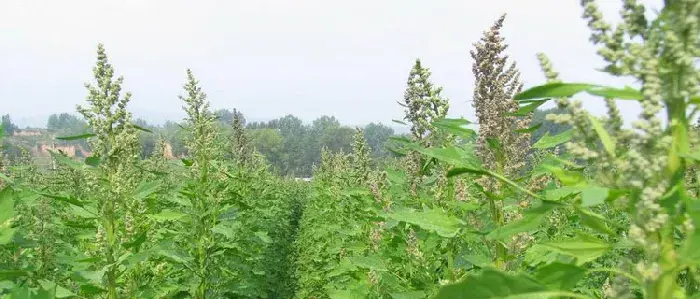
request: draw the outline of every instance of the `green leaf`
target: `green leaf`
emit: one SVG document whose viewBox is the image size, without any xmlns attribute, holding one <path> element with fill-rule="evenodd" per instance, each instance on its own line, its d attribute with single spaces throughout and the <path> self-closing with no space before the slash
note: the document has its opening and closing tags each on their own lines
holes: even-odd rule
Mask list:
<svg viewBox="0 0 700 299">
<path fill-rule="evenodd" d="M 46 280 L 39 280 L 40 285 L 45 289 L 54 289 L 55 287 L 55 298 L 66 298 L 70 297 L 77 296 L 76 294 L 65 288 L 50 281 Z"/>
<path fill-rule="evenodd" d="M 570 130 L 565 131 L 553 136 L 549 135 L 549 132 L 546 132 L 545 135 L 540 138 L 536 143 L 532 145 L 533 148 L 540 149 L 544 149 L 554 147 L 569 141 L 573 135 L 573 129 L 568 129 Z"/>
<path fill-rule="evenodd" d="M 525 116 L 531 113 L 536 109 L 548 101 L 550 99 L 545 99 L 547 100 L 536 100 L 528 103 L 527 105 L 519 107 L 519 108 L 515 113 L 511 113 L 510 115 L 517 116 Z"/>
<path fill-rule="evenodd" d="M 91 283 L 89 284 L 97 285 L 101 285 L 102 283 L 102 278 L 103 278 L 106 271 L 106 268 L 96 271 L 76 271 L 76 274 L 85 281 Z"/>
<path fill-rule="evenodd" d="M 189 264 L 188 263 L 193 259 L 184 252 L 180 250 L 174 249 L 168 249 L 160 248 L 156 250 L 156 253 L 161 256 L 169 259 L 173 261 L 181 264 L 186 266 Z"/>
<path fill-rule="evenodd" d="M 136 129 L 144 132 L 153 133 L 152 131 L 144 128 L 135 124 L 131 123 L 131 126 Z"/>
<path fill-rule="evenodd" d="M 9 187 L 4 187 L 0 192 L 0 227 L 11 218 L 13 217 L 14 213 L 14 200 L 12 196 L 12 189 Z"/>
<path fill-rule="evenodd" d="M 330 299 L 364 299 L 365 295 L 359 294 L 353 290 L 345 290 L 333 289 L 327 291 L 327 295 L 328 295 Z"/>
<path fill-rule="evenodd" d="M 586 269 L 574 265 L 557 262 L 552 263 L 544 266 L 536 270 L 534 278 L 545 285 L 554 290 L 563 290 L 568 291 L 573 289 L 576 285 L 578 281 L 584 277 L 586 273 Z"/>
<path fill-rule="evenodd" d="M 581 171 L 577 171 L 567 170 L 560 167 L 553 166 L 547 165 L 540 165 L 545 169 L 546 169 L 556 177 L 565 186 L 580 186 L 585 183 L 585 179 Z"/>
<path fill-rule="evenodd" d="M 604 241 L 595 239 L 591 237 L 571 240 L 567 241 L 557 241 L 537 244 L 537 246 L 541 246 L 559 253 L 576 258 L 579 265 L 595 260 L 610 250 L 612 246 Z"/>
<path fill-rule="evenodd" d="M 628 86 L 622 89 L 619 88 L 598 86 L 587 90 L 587 93 L 593 95 L 611 99 L 634 100 L 643 100 L 644 98 L 643 94 L 639 91 L 635 89 Z"/>
<path fill-rule="evenodd" d="M 567 186 L 562 186 L 562 187 L 549 190 L 545 190 L 545 200 L 556 201 L 566 200 L 573 195 L 578 195 L 581 191 L 581 187 Z"/>
<path fill-rule="evenodd" d="M 418 226 L 423 229 L 436 232 L 439 236 L 450 238 L 456 236 L 460 228 L 461 223 L 458 219 L 443 211 L 435 209 L 434 210 L 424 211 L 399 211 L 387 214 L 386 217 L 399 221 L 401 221 Z"/>
<path fill-rule="evenodd" d="M 92 156 L 85 158 L 85 164 L 90 166 L 95 167 L 99 166 L 101 159 L 97 157 Z"/>
<path fill-rule="evenodd" d="M 542 201 L 542 205 L 525 211 L 522 219 L 505 225 L 497 228 L 485 235 L 487 240 L 505 240 L 516 234 L 534 230 L 538 228 L 547 213 L 560 204 L 548 201 Z"/>
<path fill-rule="evenodd" d="M 80 207 L 84 207 L 85 203 L 69 194 L 67 195 L 57 195 L 40 192 L 39 194 L 46 197 L 56 200 L 61 201 Z"/>
<path fill-rule="evenodd" d="M 604 202 L 608 197 L 611 191 L 607 188 L 596 186 L 586 186 L 581 188 L 581 206 L 588 207 L 595 206 Z"/>
<path fill-rule="evenodd" d="M 89 295 L 94 295 L 98 294 L 105 293 L 108 291 L 99 286 L 94 284 L 81 284 L 79 288 L 81 293 Z"/>
<path fill-rule="evenodd" d="M 581 92 L 586 92 L 592 95 L 613 99 L 634 100 L 643 100 L 643 94 L 639 91 L 630 87 L 626 87 L 622 89 L 583 83 L 565 83 L 557 82 L 533 87 L 518 94 L 513 98 L 517 101 L 521 101 L 544 98 L 560 98 L 571 97 Z"/>
<path fill-rule="evenodd" d="M 488 299 L 523 298 L 550 298 L 548 297 L 534 297 L 537 295 L 547 291 L 547 287 L 526 274 L 511 275 L 494 269 L 484 269 L 481 273 L 468 275 L 465 279 L 457 283 L 445 285 L 440 288 L 434 299 Z"/>
<path fill-rule="evenodd" d="M 493 262 L 491 257 L 483 255 L 464 255 L 459 257 L 466 262 L 468 262 L 474 266 L 481 268 L 486 268 L 484 267 L 492 266 Z"/>
<path fill-rule="evenodd" d="M 407 126 L 408 124 L 400 120 L 392 119 L 392 122 L 397 123 L 402 125 L 406 125 Z"/>
<path fill-rule="evenodd" d="M 532 133 L 538 130 L 542 125 L 542 123 L 539 123 L 537 124 L 525 129 L 519 129 L 515 130 L 515 132 L 524 134 L 528 133 Z"/>
<path fill-rule="evenodd" d="M 123 246 L 126 249 L 137 248 L 146 241 L 147 237 L 147 231 L 144 231 L 136 236 L 132 241 L 124 243 Z"/>
<path fill-rule="evenodd" d="M 0 281 L 7 280 L 13 280 L 17 278 L 26 277 L 24 276 L 29 276 L 29 273 L 27 271 L 19 270 L 4 270 L 0 269 Z"/>
<path fill-rule="evenodd" d="M 269 244 L 273 243 L 272 239 L 269 237 L 267 232 L 261 231 L 259 231 L 254 233 L 259 239 L 265 243 Z"/>
<path fill-rule="evenodd" d="M 187 215 L 176 211 L 165 210 L 157 214 L 150 214 L 146 216 L 158 222 L 171 221 L 176 221 L 186 216 Z"/>
<path fill-rule="evenodd" d="M 588 116 L 591 123 L 594 129 L 598 135 L 607 153 L 612 157 L 616 156 L 615 142 L 613 139 L 605 129 L 598 119 L 593 116 L 589 114 Z"/>
<path fill-rule="evenodd" d="M 416 145 L 413 149 L 422 154 L 461 169 L 472 172 L 484 172 L 480 161 L 474 152 L 465 150 L 454 146 L 450 146 L 445 148 L 424 148 Z"/>
<path fill-rule="evenodd" d="M 389 271 L 385 264 L 383 260 L 378 256 L 351 256 L 353 257 L 348 257 L 348 261 L 352 264 L 358 267 L 378 271 Z"/>
<path fill-rule="evenodd" d="M 407 291 L 409 292 L 394 293 L 390 293 L 391 298 L 394 299 L 419 299 L 426 298 L 427 294 L 423 291 Z"/>
<path fill-rule="evenodd" d="M 85 139 L 96 136 L 96 134 L 92 133 L 85 133 L 85 134 L 70 136 L 56 137 L 56 139 L 61 140 L 69 141 L 74 140 L 78 140 Z"/>
<path fill-rule="evenodd" d="M 699 162 L 700 160 L 700 151 L 694 151 L 696 152 L 688 153 L 690 152 L 685 152 L 679 153 L 679 156 L 683 158 L 691 160 L 695 162 Z"/>
<path fill-rule="evenodd" d="M 194 162 L 190 159 L 183 158 L 180 160 L 184 165 L 184 166 L 188 167 L 192 166 Z"/>
<path fill-rule="evenodd" d="M 467 139 L 471 138 L 477 134 L 474 130 L 467 128 L 462 127 L 471 123 L 467 120 L 462 118 L 456 119 L 451 119 L 445 118 L 432 122 L 433 126 L 439 129 L 441 129 L 461 137 Z"/>
<path fill-rule="evenodd" d="M 570 97 L 580 92 L 596 87 L 595 85 L 583 83 L 564 83 L 558 82 L 556 83 L 550 83 L 543 85 L 532 87 L 515 95 L 514 99 L 517 101 L 546 98 L 559 98 Z"/>
<path fill-rule="evenodd" d="M 83 164 L 79 163 L 72 159 L 64 155 L 57 152 L 51 151 L 53 150 L 48 150 L 49 153 L 56 162 L 60 164 L 68 166 L 71 168 L 75 169 L 79 169 L 83 167 Z"/>
<path fill-rule="evenodd" d="M 18 228 L 0 227 L 0 245 L 4 245 L 8 244 L 12 241 L 15 234 Z"/>
<path fill-rule="evenodd" d="M 144 182 L 142 181 L 139 185 L 134 192 L 133 198 L 136 200 L 142 200 L 149 196 L 157 191 L 161 184 L 159 181 Z"/>
<path fill-rule="evenodd" d="M 601 215 L 593 212 L 587 209 L 576 207 L 576 210 L 581 218 L 581 223 L 586 226 L 598 232 L 614 236 L 616 235 L 615 232 L 610 229 L 607 224 L 607 220 Z"/>
</svg>

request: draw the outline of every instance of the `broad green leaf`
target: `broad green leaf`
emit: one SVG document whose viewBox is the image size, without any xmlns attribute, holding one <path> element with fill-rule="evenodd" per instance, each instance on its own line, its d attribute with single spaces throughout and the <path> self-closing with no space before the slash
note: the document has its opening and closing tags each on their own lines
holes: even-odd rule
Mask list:
<svg viewBox="0 0 700 299">
<path fill-rule="evenodd" d="M 476 133 L 474 130 L 467 128 L 462 127 L 471 123 L 467 120 L 462 118 L 458 119 L 449 119 L 445 118 L 432 122 L 432 125 L 438 128 L 466 139 L 468 139 L 476 135 Z"/>
<path fill-rule="evenodd" d="M 156 250 L 157 254 L 164 257 L 181 264 L 187 266 L 190 261 L 192 260 L 192 257 L 188 256 L 187 253 L 177 249 L 170 249 L 160 248 Z"/>
<path fill-rule="evenodd" d="M 69 194 L 63 195 L 57 195 L 40 192 L 39 194 L 46 197 L 56 200 L 61 201 L 80 207 L 84 207 L 85 203 L 80 200 L 81 199 L 76 198 Z"/>
<path fill-rule="evenodd" d="M 456 236 L 460 228 L 461 223 L 458 219 L 443 211 L 435 209 L 434 210 L 424 211 L 399 211 L 387 214 L 388 218 L 418 226 L 423 229 L 436 232 L 438 235 L 449 238 Z"/>
<path fill-rule="evenodd" d="M 259 231 L 254 233 L 259 239 L 265 243 L 269 244 L 273 243 L 272 239 L 269 237 L 267 232 Z"/>
<path fill-rule="evenodd" d="M 549 135 L 549 132 L 546 132 L 545 135 L 540 138 L 536 143 L 532 145 L 533 148 L 540 149 L 544 149 L 554 147 L 569 141 L 573 135 L 573 129 L 568 129 L 570 130 L 565 131 L 553 136 Z"/>
<path fill-rule="evenodd" d="M 74 169 L 79 169 L 83 167 L 83 164 L 77 162 L 69 157 L 66 156 L 57 152 L 51 151 L 53 150 L 48 150 L 48 151 L 52 157 L 57 163 L 68 166 Z"/>
<path fill-rule="evenodd" d="M 0 281 L 5 280 L 13 280 L 20 277 L 29 276 L 29 272 L 22 270 L 8 270 L 0 269 Z"/>
<path fill-rule="evenodd" d="M 505 240 L 516 234 L 531 231 L 537 229 L 540 225 L 545 215 L 555 207 L 560 205 L 553 202 L 543 201 L 542 205 L 525 211 L 522 219 L 505 225 L 497 228 L 485 235 L 487 240 Z"/>
<path fill-rule="evenodd" d="M 212 232 L 220 234 L 232 240 L 236 238 L 236 230 L 234 225 L 228 222 L 222 222 L 212 227 Z"/>
<path fill-rule="evenodd" d="M 158 181 L 154 181 L 148 182 L 142 181 L 139 185 L 134 192 L 133 198 L 137 200 L 142 200 L 149 196 L 150 195 L 156 192 L 161 185 L 162 184 Z"/>
<path fill-rule="evenodd" d="M 582 192 L 580 187 L 570 186 L 562 186 L 562 187 L 549 190 L 545 190 L 545 199 L 552 201 L 559 201 L 568 199 L 571 195 L 577 195 Z"/>
<path fill-rule="evenodd" d="M 427 294 L 423 291 L 407 291 L 409 292 L 394 293 L 390 293 L 391 298 L 394 299 L 419 299 L 426 298 Z"/>
<path fill-rule="evenodd" d="M 39 280 L 40 285 L 45 289 L 55 289 L 55 298 L 66 298 L 70 297 L 77 296 L 76 294 L 65 288 L 50 281 L 46 280 Z"/>
<path fill-rule="evenodd" d="M 389 271 L 385 264 L 383 260 L 378 256 L 354 256 L 352 257 L 348 257 L 348 261 L 352 264 L 358 267 L 378 271 Z"/>
<path fill-rule="evenodd" d="M 328 295 L 330 299 L 364 299 L 365 295 L 359 294 L 353 290 L 343 290 L 333 289 L 328 291 L 327 292 L 327 296 Z"/>
<path fill-rule="evenodd" d="M 131 126 L 138 130 L 149 133 L 154 133 L 151 130 L 144 128 L 135 124 L 131 123 Z"/>
<path fill-rule="evenodd" d="M 8 244 L 12 241 L 15 234 L 17 230 L 16 228 L 4 227 L 0 227 L 0 245 L 4 245 Z"/>
<path fill-rule="evenodd" d="M 135 236 L 132 241 L 124 243 L 123 246 L 126 249 L 137 248 L 146 241 L 147 237 L 147 231 L 145 231 Z"/>
<path fill-rule="evenodd" d="M 587 238 L 583 239 L 577 239 L 565 241 L 556 241 L 544 243 L 540 243 L 536 246 L 541 246 L 562 254 L 576 258 L 579 265 L 592 261 L 596 259 L 612 249 L 612 246 L 601 240 L 597 240 L 592 238 Z"/>
<path fill-rule="evenodd" d="M 695 95 L 697 96 L 692 96 L 689 101 L 689 103 L 694 104 L 700 104 L 700 95 Z M 0 130 L 1 133 L 3 131 L 1 130 Z"/>
<path fill-rule="evenodd" d="M 484 268 L 490 266 L 492 266 L 493 262 L 491 257 L 483 255 L 465 255 L 458 257 L 461 259 L 475 266 L 480 268 Z"/>
<path fill-rule="evenodd" d="M 564 83 L 556 82 L 558 83 L 553 83 L 532 87 L 515 95 L 514 99 L 517 101 L 546 98 L 559 98 L 570 97 L 580 92 L 596 87 L 595 85 L 583 83 Z"/>
<path fill-rule="evenodd" d="M 585 276 L 586 269 L 574 265 L 557 262 L 552 263 L 544 266 L 536 270 L 534 277 L 536 280 L 544 284 L 554 290 L 562 290 L 567 291 L 571 290 L 576 286 L 577 282 Z"/>
<path fill-rule="evenodd" d="M 2 298 L 5 299 L 32 299 L 32 293 L 30 289 L 25 285 L 25 286 L 16 287 L 14 288 L 9 296 Z"/>
<path fill-rule="evenodd" d="M 700 162 L 700 151 L 696 151 L 691 153 L 690 152 L 680 153 L 679 154 L 680 157 L 691 160 L 694 162 Z"/>
<path fill-rule="evenodd" d="M 598 232 L 614 236 L 615 232 L 610 229 L 607 224 L 607 220 L 601 215 L 593 212 L 587 209 L 583 208 L 576 207 L 576 210 L 581 218 L 581 223 L 586 226 Z"/>
<path fill-rule="evenodd" d="M 101 285 L 102 283 L 102 278 L 103 278 L 106 271 L 106 268 L 103 269 L 95 271 L 77 271 L 76 274 L 85 281 L 90 283 L 94 285 Z"/>
<path fill-rule="evenodd" d="M 622 89 L 618 88 L 581 83 L 565 83 L 557 82 L 533 87 L 518 94 L 513 98 L 517 101 L 545 98 L 558 98 L 571 97 L 581 92 L 586 92 L 592 95 L 613 99 L 634 100 L 643 100 L 643 94 L 639 91 L 630 87 L 626 87 Z"/>
<path fill-rule="evenodd" d="M 547 169 L 551 173 L 565 186 L 580 186 L 585 184 L 585 179 L 581 171 L 575 171 L 564 169 L 560 167 L 553 166 L 547 165 L 542 165 L 542 168 Z"/>
<path fill-rule="evenodd" d="M 520 133 L 532 133 L 538 130 L 542 125 L 542 123 L 539 123 L 525 129 L 519 129 L 515 130 L 515 132 Z"/>
<path fill-rule="evenodd" d="M 188 167 L 192 166 L 194 162 L 190 159 L 183 158 L 179 160 L 182 162 L 184 166 Z"/>
<path fill-rule="evenodd" d="M 420 153 L 459 168 L 464 168 L 481 169 L 481 163 L 474 153 L 468 152 L 460 148 L 454 146 L 450 146 L 446 148 L 431 148 L 415 147 L 414 149 Z"/>
<path fill-rule="evenodd" d="M 635 89 L 628 86 L 622 89 L 619 88 L 598 86 L 587 90 L 587 93 L 593 95 L 611 99 L 634 100 L 643 100 L 644 98 L 643 94 L 638 90 Z"/>
<path fill-rule="evenodd" d="M 72 215 L 84 218 L 96 218 L 97 216 L 97 211 L 95 207 L 93 206 L 88 205 L 78 206 L 74 205 L 70 205 L 69 208 L 70 210 Z"/>
<path fill-rule="evenodd" d="M 434 299 L 487 299 L 524 298 L 551 298 L 549 297 L 534 297 L 543 292 L 548 291 L 547 287 L 526 274 L 520 274 L 512 275 L 493 269 L 488 268 L 477 274 L 471 274 L 461 281 L 453 284 L 449 284 L 441 287 Z"/>
<path fill-rule="evenodd" d="M 609 156 L 613 157 L 617 156 L 616 155 L 615 141 L 613 139 L 605 129 L 598 119 L 593 116 L 589 114 L 589 119 L 593 127 L 600 139 L 605 149 Z"/>
<path fill-rule="evenodd" d="M 137 253 L 128 256 L 122 261 L 120 262 L 128 269 L 132 269 L 139 263 L 147 260 L 153 255 L 153 251 L 142 251 Z"/>
<path fill-rule="evenodd" d="M 146 216 L 148 217 L 155 220 L 159 222 L 164 221 L 176 221 L 186 216 L 187 215 L 176 211 L 165 210 L 157 214 L 150 214 Z"/>
<path fill-rule="evenodd" d="M 93 284 L 81 284 L 79 288 L 81 293 L 91 295 L 95 295 L 108 292 L 107 291 L 107 290 L 97 285 Z M 89 298 L 93 298 L 95 297 L 91 297 Z"/>
<path fill-rule="evenodd" d="M 87 133 L 83 134 L 71 136 L 69 136 L 55 137 L 57 138 L 55 139 L 68 141 L 73 140 L 78 140 L 85 139 L 96 136 L 96 134 L 90 133 Z"/>
<path fill-rule="evenodd" d="M 97 157 L 92 156 L 85 158 L 85 164 L 90 166 L 95 167 L 99 166 L 101 159 Z"/>
<path fill-rule="evenodd" d="M 595 206 L 604 202 L 608 197 L 610 192 L 611 191 L 607 188 L 596 186 L 586 186 L 581 188 L 581 206 L 588 207 Z"/>
<path fill-rule="evenodd" d="M 2 227 L 9 219 L 13 217 L 14 213 L 14 200 L 12 194 L 12 189 L 9 187 L 4 187 L 0 192 L 0 227 Z"/>
<path fill-rule="evenodd" d="M 530 102 L 527 105 L 519 107 L 519 109 L 514 113 L 513 113 L 509 115 L 518 116 L 525 116 L 531 113 L 536 109 L 548 101 L 548 99 L 544 100 L 538 100 Z"/>
</svg>

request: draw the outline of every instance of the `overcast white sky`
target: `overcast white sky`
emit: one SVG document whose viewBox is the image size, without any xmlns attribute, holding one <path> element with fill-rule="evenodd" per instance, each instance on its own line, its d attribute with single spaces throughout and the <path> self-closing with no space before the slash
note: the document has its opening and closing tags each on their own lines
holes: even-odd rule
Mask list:
<svg viewBox="0 0 700 299">
<path fill-rule="evenodd" d="M 564 80 L 620 85 L 628 82 L 611 79 L 593 69 L 602 65 L 588 39 L 588 32 L 578 0 L 364 0 L 342 1 L 314 0 L 123 0 L 119 1 L 87 0 L 0 0 L 0 113 L 10 113 L 20 125 L 45 125 L 45 119 L 51 113 L 75 111 L 76 104 L 83 103 L 86 95 L 84 83 L 91 79 L 97 42 L 103 42 L 116 71 L 125 76 L 125 89 L 134 95 L 130 106 L 135 115 L 156 122 L 183 117 L 178 97 L 185 77 L 185 68 L 192 68 L 208 94 L 213 108 L 238 108 L 250 119 L 270 119 L 291 113 L 308 122 L 321 115 L 334 115 L 345 124 L 362 124 L 379 121 L 387 123 L 402 116 L 402 108 L 395 103 L 402 98 L 408 73 L 415 59 L 420 57 L 433 73 L 433 82 L 444 87 L 444 93 L 451 101 L 451 115 L 474 119 L 471 104 L 473 81 L 469 49 L 501 13 L 508 13 L 503 34 L 510 45 L 509 54 L 519 64 L 526 86 L 542 83 L 544 78 L 539 69 L 535 54 L 540 51 L 549 55 Z M 617 20 L 621 0 L 598 0 L 608 20 Z M 631 103 L 622 103 L 621 107 L 626 116 L 633 117 L 639 110 Z M 592 101 L 585 106 L 599 113 L 604 111 L 602 103 Z M 653 8 L 659 8 L 661 0 L 643 0 Z"/>
</svg>

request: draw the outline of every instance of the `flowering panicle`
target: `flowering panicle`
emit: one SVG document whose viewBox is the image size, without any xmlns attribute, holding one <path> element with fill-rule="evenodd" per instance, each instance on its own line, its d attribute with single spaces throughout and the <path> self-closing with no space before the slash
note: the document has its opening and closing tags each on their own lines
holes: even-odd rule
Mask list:
<svg viewBox="0 0 700 299">
<path fill-rule="evenodd" d="M 205 175 L 208 167 L 208 162 L 213 159 L 216 152 L 212 145 L 218 134 L 215 128 L 215 115 L 210 111 L 206 93 L 203 92 L 198 80 L 194 76 L 191 70 L 187 68 L 187 81 L 184 87 L 186 95 L 177 96 L 186 104 L 183 107 L 187 115 L 185 127 L 189 130 L 189 135 L 185 143 L 187 149 L 190 156 L 193 160 L 195 166 L 193 169 L 201 175 Z"/>
<path fill-rule="evenodd" d="M 363 185 L 367 183 L 371 172 L 371 149 L 367 143 L 363 131 L 357 128 L 353 138 L 351 161 L 353 176 L 355 183 L 359 185 Z"/>
<path fill-rule="evenodd" d="M 530 138 L 529 134 L 518 134 L 515 130 L 527 128 L 531 121 L 531 114 L 520 116 L 513 115 L 519 108 L 518 103 L 512 97 L 521 90 L 520 74 L 514 62 L 507 66 L 508 57 L 503 53 L 508 47 L 500 33 L 505 18 L 503 14 L 484 35 L 479 42 L 474 44 L 474 48 L 470 53 L 474 61 L 472 69 L 475 77 L 475 84 L 473 104 L 479 125 L 479 136 L 477 146 L 477 153 L 487 168 L 502 172 L 508 175 L 516 174 L 524 165 L 526 154 L 529 150 Z M 489 146 L 490 140 L 497 140 L 499 149 Z"/>
</svg>

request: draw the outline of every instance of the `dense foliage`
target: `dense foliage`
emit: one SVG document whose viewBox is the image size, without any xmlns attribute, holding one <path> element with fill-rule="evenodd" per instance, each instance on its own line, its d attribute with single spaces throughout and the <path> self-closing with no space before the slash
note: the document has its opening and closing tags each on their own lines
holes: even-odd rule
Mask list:
<svg viewBox="0 0 700 299">
<path fill-rule="evenodd" d="M 638 79 L 640 88 L 562 82 L 544 53 L 537 55 L 548 82 L 523 90 L 516 64 L 506 55 L 507 44 L 500 34 L 506 15 L 499 18 L 473 49 L 474 101 L 479 130 L 469 128 L 469 120 L 445 118 L 450 104 L 441 94 L 442 88 L 431 82 L 431 71 L 417 59 L 410 71 L 402 104 L 410 134 L 399 137 L 382 125 L 372 124 L 363 130 L 344 127 L 333 117 L 321 117 L 308 126 L 291 115 L 266 123 L 247 123 L 239 112 L 212 111 L 199 81 L 189 69 L 181 99 L 187 117 L 180 123 L 165 124 L 181 128 L 174 134 L 156 134 L 145 124 L 133 119 L 127 107 L 132 94 L 122 92 L 123 77 L 116 77 L 102 45 L 98 45 L 98 56 L 86 103 L 77 108 L 89 128 L 77 135 L 58 137 L 64 141 L 87 140 L 93 154 L 83 159 L 72 159 L 60 152 L 52 152 L 52 168 L 41 171 L 26 151 L 15 159 L 0 158 L 0 296 L 6 298 L 396 298 L 700 298 L 700 201 L 698 197 L 699 127 L 691 125 L 700 104 L 700 0 L 668 0 L 654 20 L 648 20 L 643 6 L 632 0 L 625 0 L 620 25 L 606 24 L 593 1 L 581 1 L 595 42 L 610 74 Z M 609 111 L 605 117 L 591 116 L 573 96 L 584 93 L 605 101 Z M 638 101 L 643 111 L 630 127 L 625 127 L 615 100 Z M 70 118 L 57 116 L 51 123 L 54 130 L 81 125 Z M 176 139 L 184 150 L 178 159 L 165 154 Z M 278 173 L 314 176 L 311 183 L 281 177 Z M 139 138 L 153 135 L 152 150 L 144 154 Z M 544 112 L 536 109 L 551 100 L 557 107 Z"/>
</svg>

